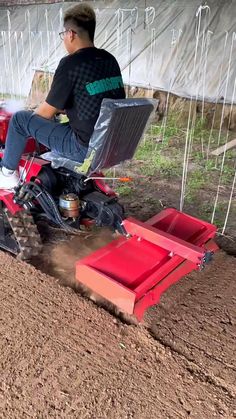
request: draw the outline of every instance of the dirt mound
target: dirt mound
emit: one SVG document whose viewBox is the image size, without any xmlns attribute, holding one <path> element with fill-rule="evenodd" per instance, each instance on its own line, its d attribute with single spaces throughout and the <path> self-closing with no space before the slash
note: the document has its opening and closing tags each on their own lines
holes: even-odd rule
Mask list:
<svg viewBox="0 0 236 419">
<path fill-rule="evenodd" d="M 233 354 L 235 331 L 235 319 L 233 315 L 233 296 L 236 259 L 220 253 L 212 265 L 205 272 L 191 275 L 169 290 L 158 307 L 149 311 L 144 325 L 136 327 L 125 325 L 91 302 L 81 297 L 69 288 L 61 287 L 57 280 L 38 271 L 32 266 L 17 261 L 1 252 L 0 267 L 1 271 L 0 294 L 1 305 L 0 316 L 1 339 L 0 344 L 0 418 L 8 419 L 33 418 L 123 418 L 151 419 L 166 418 L 232 418 L 236 416 L 234 403 L 236 378 Z M 57 268 L 60 261 L 57 254 Z M 68 260 L 64 257 L 62 265 Z"/>
</svg>

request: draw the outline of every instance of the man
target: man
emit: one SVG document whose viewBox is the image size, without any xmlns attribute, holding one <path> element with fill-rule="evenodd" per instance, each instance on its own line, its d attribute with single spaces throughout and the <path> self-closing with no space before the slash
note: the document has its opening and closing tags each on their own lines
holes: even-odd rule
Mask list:
<svg viewBox="0 0 236 419">
<path fill-rule="evenodd" d="M 0 172 L 0 189 L 11 189 L 18 185 L 19 177 L 17 168 L 28 138 L 32 136 L 41 144 L 56 152 L 79 162 L 83 162 L 88 148 L 89 141 L 99 114 L 101 103 L 104 98 L 123 99 L 125 95 L 122 78 L 119 66 L 115 58 L 109 53 L 94 46 L 94 36 L 96 24 L 96 18 L 94 10 L 85 3 L 80 3 L 67 10 L 64 16 L 64 31 L 59 34 L 69 55 L 63 58 L 56 69 L 51 88 L 45 102 L 41 104 L 35 112 L 27 111 L 19 111 L 12 117 L 9 127 L 4 155 Z M 61 124 L 51 119 L 63 109 L 68 117 L 69 123 Z"/>
</svg>

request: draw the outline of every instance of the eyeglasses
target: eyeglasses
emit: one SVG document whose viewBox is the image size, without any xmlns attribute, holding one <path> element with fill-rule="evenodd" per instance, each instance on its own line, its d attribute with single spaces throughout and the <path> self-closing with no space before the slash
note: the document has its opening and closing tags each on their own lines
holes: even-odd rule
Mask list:
<svg viewBox="0 0 236 419">
<path fill-rule="evenodd" d="M 64 40 L 64 37 L 67 32 L 71 32 L 75 34 L 76 34 L 76 32 L 70 29 L 63 31 L 59 33 L 60 39 L 63 40 Z"/>
<path fill-rule="evenodd" d="M 60 32 L 59 35 L 61 40 L 65 40 L 64 39 L 65 34 L 69 31 L 67 30 Z"/>
</svg>

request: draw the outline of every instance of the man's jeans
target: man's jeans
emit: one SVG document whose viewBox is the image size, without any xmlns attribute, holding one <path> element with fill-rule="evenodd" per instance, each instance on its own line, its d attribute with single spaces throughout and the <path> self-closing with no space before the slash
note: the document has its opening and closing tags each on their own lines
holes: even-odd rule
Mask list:
<svg viewBox="0 0 236 419">
<path fill-rule="evenodd" d="M 72 160 L 75 160 L 82 163 L 84 160 L 87 152 L 87 148 L 79 144 L 77 139 L 69 124 L 67 123 L 59 123 L 39 116 L 30 111 L 19 111 L 13 115 L 10 122 L 7 137 L 5 150 L 2 162 L 2 166 L 12 170 L 17 169 L 22 154 L 23 154 L 28 138 L 31 137 L 35 138 L 38 142 L 44 145 L 51 150 Z"/>
</svg>

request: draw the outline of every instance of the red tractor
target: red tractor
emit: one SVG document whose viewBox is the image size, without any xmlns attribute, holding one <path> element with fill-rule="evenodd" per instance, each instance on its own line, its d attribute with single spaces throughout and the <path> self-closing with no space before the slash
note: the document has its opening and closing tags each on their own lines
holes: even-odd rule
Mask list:
<svg viewBox="0 0 236 419">
<path fill-rule="evenodd" d="M 214 226 L 173 209 L 166 209 L 143 224 L 135 219 L 126 219 L 123 207 L 119 202 L 116 193 L 104 182 L 102 170 L 112 167 L 132 158 L 155 106 L 155 101 L 144 99 L 133 99 L 115 100 L 105 99 L 102 104 L 100 114 L 90 141 L 88 152 L 85 161 L 81 164 L 49 151 L 42 151 L 34 139 L 30 139 L 19 166 L 20 181 L 18 187 L 13 191 L 0 190 L 0 247 L 23 259 L 29 260 L 38 254 L 42 245 L 37 226 L 38 221 L 43 219 L 69 232 L 78 234 L 84 227 L 93 223 L 100 227 L 110 227 L 120 233 L 120 237 L 108 245 L 77 262 L 75 275 L 78 281 L 115 305 L 122 311 L 141 319 L 146 308 L 158 302 L 162 293 L 172 284 L 193 269 L 202 269 L 217 248 L 213 240 L 216 230 Z M 4 146 L 10 115 L 2 106 L 0 110 L 0 143 Z"/>
</svg>

